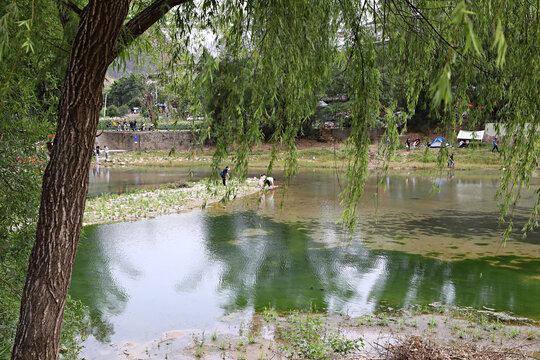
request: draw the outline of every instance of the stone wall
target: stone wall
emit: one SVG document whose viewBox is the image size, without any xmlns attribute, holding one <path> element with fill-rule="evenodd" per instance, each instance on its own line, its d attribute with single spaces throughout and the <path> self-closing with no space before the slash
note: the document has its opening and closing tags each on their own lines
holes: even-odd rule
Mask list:
<svg viewBox="0 0 540 360">
<path fill-rule="evenodd" d="M 96 144 L 102 148 L 107 145 L 110 150 L 126 150 L 130 151 L 145 150 L 169 150 L 174 147 L 177 150 L 189 150 L 195 143 L 192 132 L 189 130 L 167 131 L 169 130 L 147 131 L 136 131 L 138 132 L 109 130 L 103 131 L 99 130 L 97 134 Z M 350 136 L 350 128 L 344 129 L 322 129 L 314 136 L 328 140 L 334 138 L 339 141 L 343 141 Z M 380 138 L 380 131 L 376 130 L 369 130 L 370 141 L 375 142 Z"/>
<path fill-rule="evenodd" d="M 191 148 L 194 143 L 193 133 L 188 130 L 168 131 L 164 130 L 152 131 L 139 131 L 135 132 L 127 131 L 112 131 L 98 131 L 96 139 L 96 144 L 102 148 L 107 145 L 110 150 L 127 150 L 131 151 L 144 150 L 169 150 L 174 147 L 177 150 L 187 150 Z"/>
</svg>

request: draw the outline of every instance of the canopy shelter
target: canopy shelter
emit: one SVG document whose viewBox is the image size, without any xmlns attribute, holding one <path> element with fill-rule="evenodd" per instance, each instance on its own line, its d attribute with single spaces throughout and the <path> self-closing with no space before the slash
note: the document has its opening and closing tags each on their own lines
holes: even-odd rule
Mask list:
<svg viewBox="0 0 540 360">
<path fill-rule="evenodd" d="M 484 136 L 485 131 L 484 130 L 478 131 L 470 131 L 460 130 L 457 136 L 458 141 L 459 140 L 477 140 L 482 141 Z"/>
</svg>

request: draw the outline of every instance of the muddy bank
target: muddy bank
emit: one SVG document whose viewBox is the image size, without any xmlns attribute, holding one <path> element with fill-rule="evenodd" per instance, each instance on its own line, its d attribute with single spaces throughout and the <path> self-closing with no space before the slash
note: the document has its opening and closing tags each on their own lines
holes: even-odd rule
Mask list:
<svg viewBox="0 0 540 360">
<path fill-rule="evenodd" d="M 278 314 L 270 309 L 260 314 L 233 314 L 222 318 L 213 329 L 172 330 L 163 333 L 162 337 L 146 343 L 129 342 L 111 345 L 109 354 L 101 354 L 104 358 L 117 359 L 187 359 L 191 358 L 220 359 L 267 359 L 312 358 L 377 359 L 396 358 L 396 352 L 406 353 L 406 351 L 440 353 L 443 359 L 445 354 L 458 353 L 465 359 L 532 359 L 540 356 L 539 326 L 537 322 L 513 318 L 509 315 L 470 309 L 448 309 L 435 305 L 430 307 L 431 313 L 425 313 L 426 308 L 420 307 L 398 314 L 385 313 L 355 317 L 344 314 L 328 316 L 313 314 Z"/>
</svg>

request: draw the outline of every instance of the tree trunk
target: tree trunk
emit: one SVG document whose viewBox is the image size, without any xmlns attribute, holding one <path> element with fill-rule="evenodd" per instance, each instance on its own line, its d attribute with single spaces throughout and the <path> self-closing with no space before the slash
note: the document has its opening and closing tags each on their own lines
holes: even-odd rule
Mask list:
<svg viewBox="0 0 540 360">
<path fill-rule="evenodd" d="M 72 268 L 79 239 L 87 192 L 89 171 L 102 99 L 102 88 L 107 68 L 114 58 L 117 39 L 128 12 L 129 0 L 90 0 L 81 15 L 78 31 L 74 41 L 59 106 L 58 125 L 50 162 L 45 170 L 36 239 L 31 255 L 22 299 L 20 317 L 11 359 L 58 359 L 64 308 L 70 283 Z"/>
</svg>

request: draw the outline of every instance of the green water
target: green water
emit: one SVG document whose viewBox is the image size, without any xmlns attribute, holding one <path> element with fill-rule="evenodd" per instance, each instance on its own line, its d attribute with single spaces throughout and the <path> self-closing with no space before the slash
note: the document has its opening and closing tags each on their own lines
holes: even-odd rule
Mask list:
<svg viewBox="0 0 540 360">
<path fill-rule="evenodd" d="M 496 204 L 493 199 L 497 184 L 496 178 L 452 175 L 437 179 L 407 174 L 394 175 L 384 180 L 388 189 L 377 196 L 376 177 L 369 182 L 360 212 L 360 226 L 351 238 L 336 222 L 341 212 L 337 199 L 343 180 L 329 172 L 308 172 L 300 175 L 292 181 L 287 192 L 280 190 L 235 201 L 224 207 L 216 205 L 205 210 L 135 222 L 86 227 L 76 260 L 72 280 L 71 295 L 87 304 L 91 310 L 93 336 L 86 342 L 88 359 L 103 356 L 112 345 L 132 341 L 142 342 L 158 338 L 166 331 L 178 329 L 213 329 L 218 319 L 230 314 L 248 314 L 272 306 L 279 311 L 314 309 L 331 313 L 345 311 L 353 315 L 373 312 L 382 307 L 398 308 L 435 302 L 450 305 L 486 307 L 540 320 L 540 235 L 531 233 L 525 240 L 518 236 L 502 246 Z M 524 223 L 526 207 L 516 211 L 516 224 Z M 440 185 L 440 192 L 432 192 L 433 183 Z"/>
<path fill-rule="evenodd" d="M 209 168 L 167 168 L 145 169 L 121 168 L 111 168 L 100 165 L 95 165 L 91 168 L 89 176 L 91 185 L 88 194 L 89 198 L 105 194 L 120 194 L 136 190 L 140 190 L 162 184 L 171 183 L 181 184 L 200 180 L 209 176 L 210 172 Z"/>
</svg>

